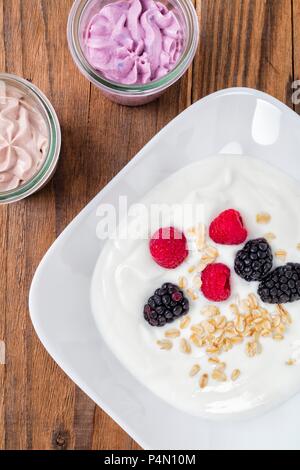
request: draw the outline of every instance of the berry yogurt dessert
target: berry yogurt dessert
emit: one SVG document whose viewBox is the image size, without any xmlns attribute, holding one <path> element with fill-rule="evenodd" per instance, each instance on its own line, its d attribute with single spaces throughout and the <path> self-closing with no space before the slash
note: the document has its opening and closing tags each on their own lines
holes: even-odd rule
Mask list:
<svg viewBox="0 0 300 470">
<path fill-rule="evenodd" d="M 248 417 L 262 413 L 286 400 L 300 390 L 300 227 L 299 210 L 300 192 L 299 185 L 291 178 L 265 162 L 249 157 L 228 156 L 215 156 L 183 168 L 163 181 L 143 198 L 137 206 L 144 210 L 131 213 L 127 220 L 123 220 L 112 238 L 106 242 L 95 268 L 91 289 L 92 310 L 100 333 L 118 358 L 136 378 L 154 393 L 175 407 L 191 414 L 212 419 Z"/>
<path fill-rule="evenodd" d="M 111 99 L 121 104 L 132 105 L 138 105 L 146 103 L 155 99 L 172 84 L 180 78 L 189 66 L 195 54 L 199 36 L 198 19 L 194 8 L 190 0 L 181 1 L 177 0 L 162 1 L 152 0 L 112 0 L 108 2 L 99 0 L 77 0 L 74 4 L 69 17 L 68 34 L 70 49 L 74 59 L 81 71 Z"/>
<path fill-rule="evenodd" d="M 120 0 L 101 7 L 100 12 L 93 16 L 87 28 L 85 36 L 85 53 L 90 64 L 106 78 L 121 84 L 145 84 L 163 77 L 174 68 L 182 54 L 183 48 L 183 30 L 179 21 L 175 14 L 160 2 L 152 0 Z"/>
</svg>

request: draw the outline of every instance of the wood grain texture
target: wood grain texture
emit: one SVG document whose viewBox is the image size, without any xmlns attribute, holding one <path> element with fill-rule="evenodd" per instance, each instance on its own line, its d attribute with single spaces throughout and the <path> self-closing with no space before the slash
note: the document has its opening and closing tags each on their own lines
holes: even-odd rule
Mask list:
<svg viewBox="0 0 300 470">
<path fill-rule="evenodd" d="M 49 246 L 79 211 L 143 146 L 161 128 L 194 101 L 216 90 L 232 86 L 249 86 L 266 91 L 292 106 L 292 81 L 300 78 L 300 41 L 298 25 L 300 18 L 300 0 L 195 0 L 201 29 L 201 40 L 194 64 L 182 80 L 169 90 L 160 100 L 140 108 L 124 108 L 110 102 L 78 72 L 69 55 L 66 38 L 66 21 L 73 0 L 0 0 L 0 69 L 21 75 L 31 80 L 47 94 L 58 112 L 63 134 L 63 146 L 58 170 L 53 180 L 41 192 L 27 200 L 11 206 L 0 206 L 0 241 L 1 255 L 0 278 L 0 340 L 5 340 L 7 352 L 6 365 L 0 365 L 0 449 L 138 449 L 137 445 L 101 410 L 78 389 L 53 362 L 39 342 L 30 323 L 27 304 L 29 287 L 36 267 Z"/>
<path fill-rule="evenodd" d="M 256 88 L 265 91 L 290 104 L 291 94 L 291 82 L 293 78 L 292 0 L 201 0 L 197 2 L 199 12 L 201 12 L 201 41 L 194 67 L 193 94 L 193 101 L 219 89 L 234 86 L 244 86 Z"/>
</svg>

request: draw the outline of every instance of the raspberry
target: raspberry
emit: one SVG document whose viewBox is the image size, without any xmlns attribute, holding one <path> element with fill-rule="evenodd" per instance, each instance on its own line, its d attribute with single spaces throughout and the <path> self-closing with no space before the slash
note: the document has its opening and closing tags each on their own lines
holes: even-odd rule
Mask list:
<svg viewBox="0 0 300 470">
<path fill-rule="evenodd" d="M 246 240 L 248 234 L 243 222 L 241 215 L 239 212 L 233 209 L 229 209 L 221 213 L 218 217 L 214 219 L 210 225 L 209 230 L 209 234 L 212 240 L 219 244 L 228 245 L 238 245 L 242 243 Z"/>
<path fill-rule="evenodd" d="M 182 316 L 187 314 L 189 310 L 189 302 L 187 298 L 185 298 L 183 293 L 179 288 L 179 287 L 171 283 L 164 283 L 161 288 L 157 289 L 153 295 L 149 298 L 147 303 L 144 307 L 144 319 L 152 326 L 162 327 L 167 323 L 171 323 Z"/>
<path fill-rule="evenodd" d="M 202 285 L 201 289 L 203 294 L 207 299 L 212 301 L 219 302 L 227 300 L 230 296 L 231 292 L 230 281 L 230 269 L 225 265 L 221 263 L 215 263 L 207 266 L 202 273 Z"/>
<path fill-rule="evenodd" d="M 178 267 L 188 256 L 188 252 L 187 241 L 185 235 L 174 227 L 168 227 L 166 228 L 160 228 L 152 237 L 149 245 L 151 254 L 156 263 L 165 268 L 170 269 L 174 269 Z"/>
</svg>

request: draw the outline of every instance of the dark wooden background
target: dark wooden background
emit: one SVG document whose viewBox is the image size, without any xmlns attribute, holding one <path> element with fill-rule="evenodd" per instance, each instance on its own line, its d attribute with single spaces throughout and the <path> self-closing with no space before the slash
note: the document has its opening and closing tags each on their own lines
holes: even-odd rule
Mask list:
<svg viewBox="0 0 300 470">
<path fill-rule="evenodd" d="M 201 29 L 200 45 L 193 66 L 181 81 L 172 88 L 158 101 L 141 108 L 125 108 L 111 103 L 76 70 L 69 53 L 66 38 L 66 23 L 72 0 L 0 0 L 0 70 L 18 74 L 32 81 L 46 93 L 56 108 L 62 126 L 63 142 L 60 162 L 56 175 L 50 184 L 38 194 L 20 203 L 0 207 L 0 339 L 5 341 L 7 351 L 6 366 L 0 366 L 0 449 L 138 449 L 137 445 L 103 412 L 79 391 L 51 359 L 41 345 L 33 330 L 28 313 L 28 292 L 35 269 L 50 245 L 73 218 L 111 179 L 162 127 L 193 102 L 216 90 L 233 86 L 249 86 L 268 92 L 292 107 L 292 82 L 300 76 L 300 0 L 195 0 Z"/>
</svg>

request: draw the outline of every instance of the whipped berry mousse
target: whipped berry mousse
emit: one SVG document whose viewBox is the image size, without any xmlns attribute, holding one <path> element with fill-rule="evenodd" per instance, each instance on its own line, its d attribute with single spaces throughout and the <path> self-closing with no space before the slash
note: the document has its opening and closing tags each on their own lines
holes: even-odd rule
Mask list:
<svg viewBox="0 0 300 470">
<path fill-rule="evenodd" d="M 299 213 L 300 189 L 293 179 L 264 162 L 253 158 L 227 155 L 212 157 L 183 168 L 163 181 L 140 201 L 149 210 L 122 222 L 116 236 L 105 244 L 96 266 L 91 287 L 91 305 L 100 333 L 119 359 L 137 379 L 158 396 L 179 409 L 194 415 L 212 418 L 248 417 L 261 413 L 281 403 L 300 390 L 300 220 Z M 163 203 L 164 225 L 150 212 L 153 205 Z M 178 209 L 187 207 L 196 209 L 185 213 Z M 134 236 L 134 227 L 139 227 L 139 237 Z M 127 226 L 128 237 L 120 236 Z"/>
<path fill-rule="evenodd" d="M 98 13 L 93 16 L 87 27 L 84 40 L 84 49 L 86 57 L 91 66 L 107 79 L 124 85 L 145 84 L 159 79 L 166 75 L 176 66 L 183 52 L 183 30 L 177 17 L 173 11 L 168 9 L 163 3 L 152 0 L 120 0 L 106 5 L 100 9 Z"/>
</svg>

